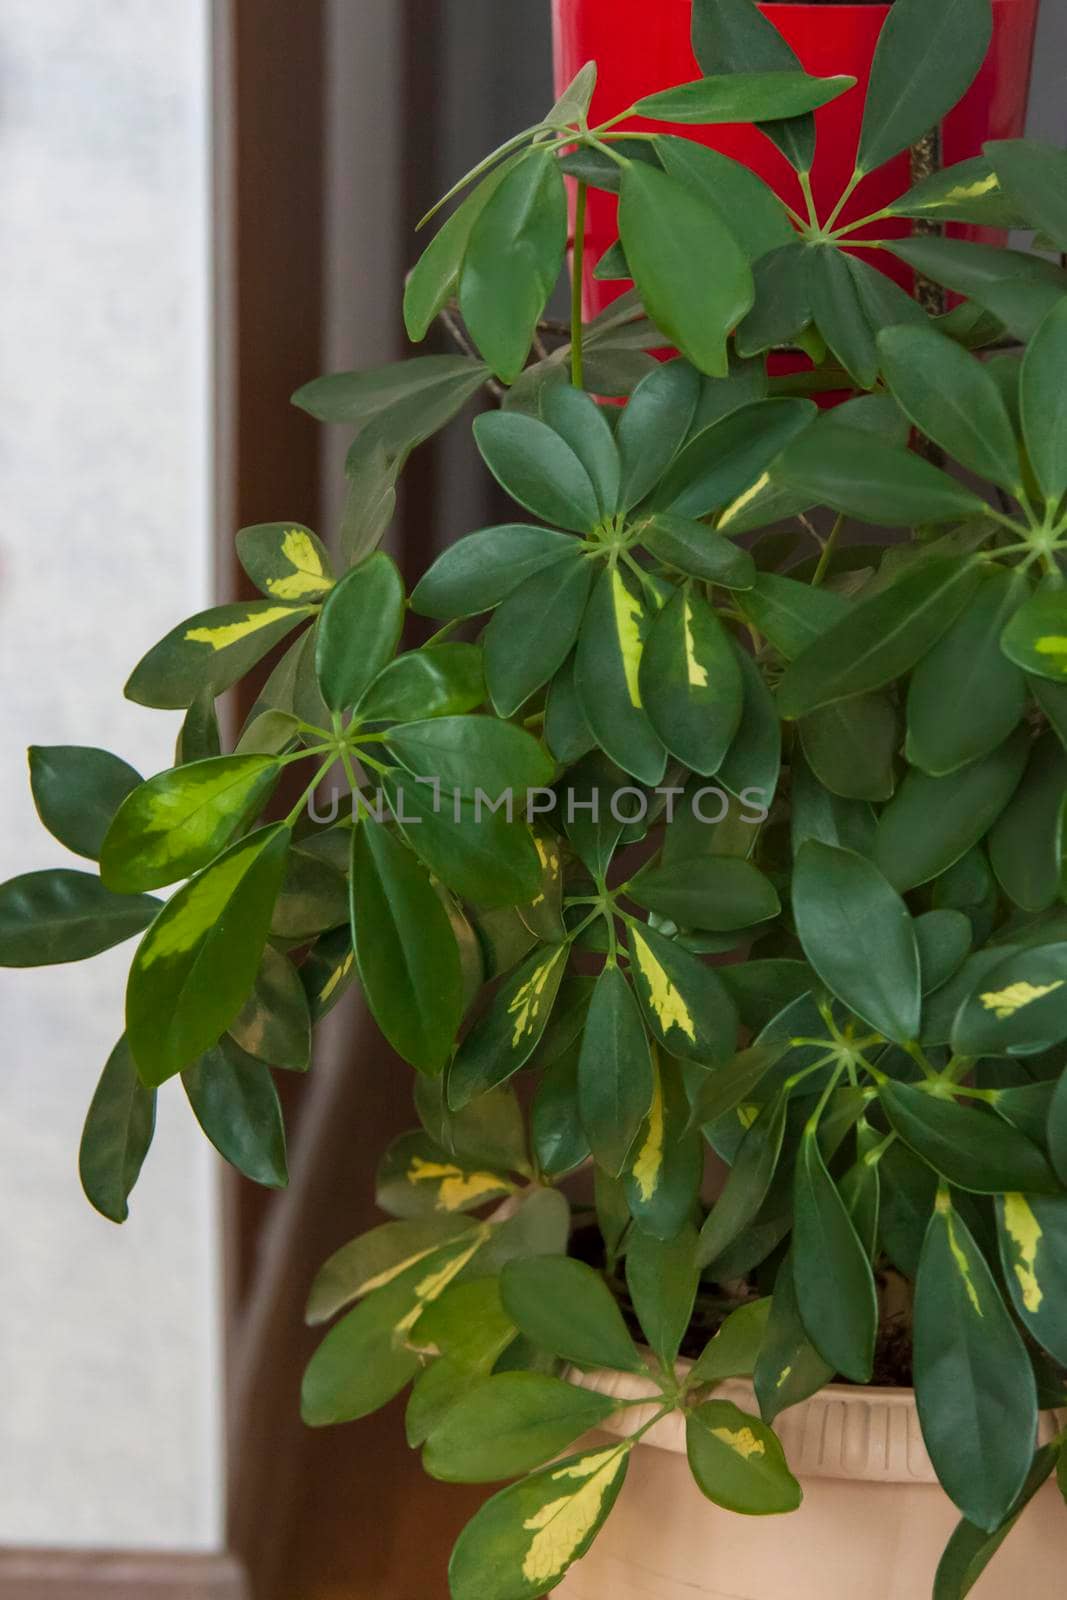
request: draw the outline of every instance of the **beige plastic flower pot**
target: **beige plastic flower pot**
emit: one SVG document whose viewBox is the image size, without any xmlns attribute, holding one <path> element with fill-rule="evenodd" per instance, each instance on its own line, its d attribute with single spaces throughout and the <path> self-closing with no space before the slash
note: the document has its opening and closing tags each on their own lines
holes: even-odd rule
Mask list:
<svg viewBox="0 0 1067 1600">
<path fill-rule="evenodd" d="M 722 1511 L 702 1496 L 687 1469 L 684 1420 L 676 1413 L 657 1425 L 634 1451 L 620 1499 L 588 1555 L 574 1566 L 556 1593 L 565 1600 L 767 1600 L 928 1600 L 941 1553 L 960 1517 L 939 1486 L 922 1439 L 912 1390 L 834 1386 L 782 1414 L 775 1424 L 791 1468 L 802 1484 L 805 1498 L 798 1512 L 755 1519 Z M 1063 1594 L 1067 1571 L 1067 1513 L 1053 1481 L 1042 1489 L 972 1592 L 974 1600 L 1043 1600 Z M 654 1392 L 642 1380 L 615 1372 L 571 1375 L 584 1386 L 629 1400 Z M 751 1412 L 758 1410 L 750 1383 L 731 1380 L 715 1392 Z M 653 1413 L 634 1406 L 606 1430 L 621 1437 L 635 1430 Z M 1041 1418 L 1041 1440 L 1049 1440 L 1064 1423 L 1048 1412 Z"/>
</svg>

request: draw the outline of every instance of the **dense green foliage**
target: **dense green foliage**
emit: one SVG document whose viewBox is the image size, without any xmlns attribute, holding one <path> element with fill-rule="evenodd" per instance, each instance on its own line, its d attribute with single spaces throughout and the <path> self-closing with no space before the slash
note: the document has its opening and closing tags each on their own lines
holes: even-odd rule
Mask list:
<svg viewBox="0 0 1067 1600">
<path fill-rule="evenodd" d="M 0 888 L 0 960 L 15 966 L 81 960 L 136 934 L 124 1033 L 92 1098 L 80 1158 L 86 1193 L 119 1222 L 153 1135 L 156 1090 L 179 1074 L 205 1134 L 253 1180 L 286 1182 L 285 1135 L 271 1071 L 308 1068 L 311 1028 L 356 978 L 388 1044 L 415 1069 L 419 1123 L 383 1156 L 377 1198 L 392 1220 L 343 1248 L 318 1274 L 308 1317 L 333 1324 L 306 1371 L 304 1413 L 313 1426 L 363 1417 L 413 1382 L 406 1426 L 430 1473 L 450 1481 L 519 1480 L 492 1498 L 460 1537 L 450 1574 L 454 1600 L 523 1600 L 547 1592 L 591 1542 L 621 1487 L 636 1434 L 556 1459 L 620 1405 L 563 1380 L 568 1365 L 635 1373 L 686 1415 L 693 1477 L 712 1502 L 749 1515 L 790 1511 L 801 1497 L 772 1429 L 775 1416 L 836 1377 L 870 1382 L 886 1327 L 904 1317 L 924 1438 L 963 1520 L 936 1578 L 940 1600 L 964 1596 L 1025 1502 L 1055 1468 L 1058 1445 L 1038 1450 L 1038 1409 L 1063 1401 L 1067 1350 L 1067 931 L 1064 820 L 1067 791 L 1067 275 L 1045 257 L 930 235 L 880 243 L 871 228 L 884 215 L 1033 228 L 1038 246 L 1067 250 L 1067 155 L 1032 142 L 997 144 L 862 222 L 837 220 L 863 175 L 925 133 L 971 83 L 989 41 L 989 0 L 897 0 L 877 53 L 854 182 L 827 218 L 809 203 L 816 109 L 853 83 L 808 78 L 750 0 L 697 0 L 694 42 L 706 78 L 641 102 L 644 130 L 587 123 L 596 70 L 587 68 L 548 115 L 485 161 L 408 279 L 404 313 L 415 341 L 455 299 L 478 355 L 433 356 L 310 382 L 295 401 L 321 420 L 356 427 L 336 564 L 310 529 L 284 524 L 243 530 L 237 551 L 263 600 L 215 608 L 179 625 L 132 672 L 128 696 L 185 712 L 175 767 L 146 781 L 105 751 L 64 747 L 30 752 L 34 796 L 46 827 L 95 869 L 35 871 Z M 406 457 L 492 381 L 504 399 L 474 422 L 476 448 L 515 506 L 515 522 L 456 538 L 406 597 L 400 572 L 380 550 Z M 536 332 L 568 247 L 566 177 L 619 193 L 620 241 L 598 270 L 636 286 L 547 355 Z M 795 213 L 746 169 L 683 138 L 646 131 L 656 122 L 759 122 L 799 171 L 809 215 Z M 235 750 L 221 751 L 214 700 L 283 644 Z M 888 250 L 963 298 L 933 319 L 876 267 Z M 693 1367 L 674 1366 L 699 1298 L 722 1326 Z M 340 766 L 347 778 L 343 812 L 322 823 L 307 803 Z M 768 377 L 766 353 L 792 343 L 812 357 L 812 370 Z M 586 1261 L 568 1256 L 572 1206 L 600 1228 Z M 753 1377 L 761 1418 L 713 1392 L 735 1376 Z M 294 769 L 302 780 L 287 816 L 265 820 L 276 785 Z M 401 647 L 408 611 L 443 625 L 420 649 Z M 710 1209 L 701 1194 L 708 1146 L 729 1171 Z M 810 395 L 845 388 L 853 398 L 820 412 Z"/>
</svg>

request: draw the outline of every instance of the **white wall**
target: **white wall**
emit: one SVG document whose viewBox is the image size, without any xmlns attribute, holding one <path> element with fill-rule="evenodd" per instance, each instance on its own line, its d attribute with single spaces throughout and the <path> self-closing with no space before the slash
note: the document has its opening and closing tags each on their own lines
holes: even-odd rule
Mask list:
<svg viewBox="0 0 1067 1600">
<path fill-rule="evenodd" d="M 176 717 L 124 703 L 121 684 L 143 650 L 180 618 L 208 602 L 210 525 L 209 77 L 208 0 L 0 0 L 0 388 L 5 416 L 0 458 L 0 878 L 47 864 L 79 865 L 42 832 L 29 799 L 24 752 L 27 742 L 99 744 L 118 751 L 147 774 L 168 763 Z M 81 1197 L 75 1164 L 80 1125 L 102 1063 L 120 1030 L 126 948 L 77 967 L 0 974 L 0 1372 L 4 1373 L 0 1451 L 0 1543 L 213 1547 L 220 1537 L 218 1214 L 215 1166 L 175 1084 L 161 1094 L 158 1133 L 124 1230 L 99 1219 Z"/>
</svg>

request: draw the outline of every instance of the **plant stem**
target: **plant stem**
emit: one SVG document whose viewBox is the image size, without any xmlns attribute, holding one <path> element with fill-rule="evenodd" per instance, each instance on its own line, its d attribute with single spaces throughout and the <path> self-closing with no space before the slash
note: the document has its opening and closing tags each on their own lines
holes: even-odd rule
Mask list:
<svg viewBox="0 0 1067 1600">
<path fill-rule="evenodd" d="M 571 316 L 571 373 L 573 387 L 584 390 L 583 315 L 583 291 L 585 236 L 588 190 L 587 184 L 580 180 L 577 186 L 572 271 Z"/>
<path fill-rule="evenodd" d="M 801 189 L 807 207 L 809 222 L 812 228 L 818 229 L 820 225 L 815 205 L 811 184 L 810 172 L 803 171 L 798 174 Z"/>
<path fill-rule="evenodd" d="M 853 172 L 846 186 L 826 221 L 825 228 L 828 230 L 833 228 L 844 207 L 864 175 L 862 171 L 857 167 Z"/>
<path fill-rule="evenodd" d="M 455 630 L 463 619 L 453 619 L 446 623 L 428 638 L 422 648 L 428 648 L 441 642 L 448 638 Z"/>
<path fill-rule="evenodd" d="M 819 559 L 811 580 L 811 587 L 818 587 L 824 578 L 845 520 L 843 512 L 836 519 L 829 535 L 821 551 Z"/>
</svg>

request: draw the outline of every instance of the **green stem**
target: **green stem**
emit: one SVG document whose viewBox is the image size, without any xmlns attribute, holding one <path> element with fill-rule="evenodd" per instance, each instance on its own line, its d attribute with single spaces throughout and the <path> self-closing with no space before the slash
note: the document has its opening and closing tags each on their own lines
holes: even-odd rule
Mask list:
<svg viewBox="0 0 1067 1600">
<path fill-rule="evenodd" d="M 294 826 L 310 798 L 326 775 L 329 769 L 329 764 L 324 764 L 317 772 L 285 819 L 286 826 L 290 828 Z"/>
<path fill-rule="evenodd" d="M 577 187 L 572 268 L 571 315 L 571 374 L 573 387 L 584 390 L 583 320 L 583 291 L 585 236 L 588 190 L 587 183 L 579 181 Z"/>
<path fill-rule="evenodd" d="M 805 1132 L 814 1135 L 817 1131 L 820 1120 L 832 1094 L 836 1088 L 844 1069 L 844 1065 L 840 1064 L 833 1072 L 824 1089 L 814 1110 L 806 1123 Z"/>
<path fill-rule="evenodd" d="M 837 239 L 844 238 L 866 226 L 872 225 L 874 222 L 884 220 L 893 214 L 890 208 L 883 208 L 846 224 L 834 230 L 833 237 Z M 836 216 L 828 220 L 827 227 L 832 227 L 832 223 L 836 220 Z"/>
<path fill-rule="evenodd" d="M 827 219 L 825 226 L 826 231 L 832 229 L 839 216 L 864 175 L 860 168 L 856 167 L 837 202 Z"/>
<path fill-rule="evenodd" d="M 824 578 L 845 521 L 843 512 L 836 519 L 829 535 L 823 547 L 814 573 L 811 580 L 811 587 L 818 587 Z"/>
<path fill-rule="evenodd" d="M 798 175 L 801 190 L 807 207 L 809 224 L 813 228 L 817 230 L 820 226 L 812 192 L 810 172 L 802 171 Z"/>
<path fill-rule="evenodd" d="M 463 619 L 456 618 L 446 623 L 426 640 L 423 648 L 429 648 L 447 639 L 455 630 Z"/>
</svg>

